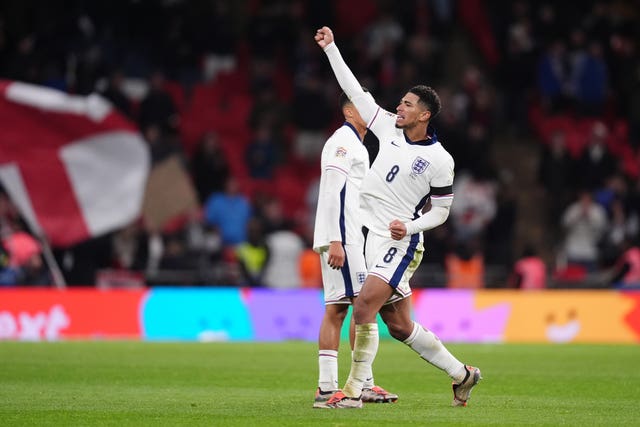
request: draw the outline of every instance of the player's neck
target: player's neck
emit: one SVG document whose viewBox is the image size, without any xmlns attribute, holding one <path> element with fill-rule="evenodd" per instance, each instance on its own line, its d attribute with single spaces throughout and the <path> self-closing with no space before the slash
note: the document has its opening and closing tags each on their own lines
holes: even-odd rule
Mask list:
<svg viewBox="0 0 640 427">
<path fill-rule="evenodd" d="M 358 134 L 361 142 L 363 140 L 367 130 L 366 127 L 358 125 L 358 124 L 350 120 L 346 120 L 347 122 L 351 124 Z"/>
<path fill-rule="evenodd" d="M 427 139 L 427 131 L 428 123 L 422 125 L 417 125 L 411 128 L 405 128 L 404 131 L 406 137 L 411 141 L 418 141 L 422 140 Z"/>
</svg>

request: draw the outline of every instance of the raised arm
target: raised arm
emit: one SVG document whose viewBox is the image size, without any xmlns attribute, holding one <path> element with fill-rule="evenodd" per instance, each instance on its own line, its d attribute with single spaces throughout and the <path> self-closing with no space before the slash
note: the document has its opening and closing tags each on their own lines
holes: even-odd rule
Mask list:
<svg viewBox="0 0 640 427">
<path fill-rule="evenodd" d="M 345 93 L 358 110 L 358 111 L 367 124 L 369 124 L 379 109 L 370 93 L 365 92 L 362 87 L 345 62 L 340 53 L 334 41 L 333 33 L 329 27 L 325 26 L 317 30 L 315 37 L 317 44 L 323 49 L 327 56 L 333 71 L 340 86 Z"/>
</svg>

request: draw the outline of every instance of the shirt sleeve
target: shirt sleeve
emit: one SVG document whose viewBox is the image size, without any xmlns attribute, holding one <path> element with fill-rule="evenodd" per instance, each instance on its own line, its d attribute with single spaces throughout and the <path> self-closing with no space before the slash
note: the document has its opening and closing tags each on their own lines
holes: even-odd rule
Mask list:
<svg viewBox="0 0 640 427">
<path fill-rule="evenodd" d="M 442 165 L 436 174 L 432 179 L 430 183 L 430 197 L 432 206 L 437 206 L 450 207 L 452 204 L 454 195 L 453 191 L 454 169 L 454 164 L 453 159 L 449 157 L 448 161 Z"/>
<path fill-rule="evenodd" d="M 432 206 L 430 210 L 418 218 L 405 224 L 407 231 L 407 235 L 410 235 L 427 230 L 432 229 L 444 223 L 448 217 L 450 210 L 450 206 Z"/>
<path fill-rule="evenodd" d="M 323 172 L 325 175 L 325 181 L 323 187 L 319 196 L 323 201 L 322 205 L 326 211 L 324 216 L 327 220 L 326 226 L 328 241 L 342 241 L 342 234 L 340 228 L 340 219 L 342 208 L 340 195 L 342 190 L 346 184 L 347 176 L 344 172 L 338 169 L 328 166 Z"/>
<path fill-rule="evenodd" d="M 331 151 L 327 155 L 328 160 L 324 168 L 326 170 L 334 170 L 348 176 L 351 167 L 352 159 L 352 154 L 346 144 L 341 144 L 337 141 L 326 145 L 326 149 Z"/>
<path fill-rule="evenodd" d="M 376 103 L 371 94 L 363 90 L 362 87 L 345 62 L 336 44 L 332 42 L 324 48 L 324 50 L 328 58 L 333 71 L 340 86 L 345 93 L 357 109 L 364 121 L 370 124 L 375 118 L 381 109 Z"/>
</svg>

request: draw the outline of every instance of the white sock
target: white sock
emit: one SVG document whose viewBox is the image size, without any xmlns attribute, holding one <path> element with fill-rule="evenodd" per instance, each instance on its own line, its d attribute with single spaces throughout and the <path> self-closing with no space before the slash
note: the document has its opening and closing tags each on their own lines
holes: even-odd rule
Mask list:
<svg viewBox="0 0 640 427">
<path fill-rule="evenodd" d="M 359 397 L 366 379 L 371 377 L 371 367 L 377 353 L 379 341 L 378 328 L 377 322 L 366 324 L 356 325 L 354 350 L 353 352 L 351 368 L 347 381 L 343 390 L 344 394 L 349 397 Z"/>
<path fill-rule="evenodd" d="M 363 388 L 372 388 L 375 384 L 372 371 L 372 366 L 369 367 L 369 371 L 367 374 L 363 384 Z M 351 354 L 353 360 L 353 350 Z"/>
<path fill-rule="evenodd" d="M 435 366 L 445 371 L 454 381 L 459 382 L 464 380 L 466 373 L 465 366 L 452 355 L 444 346 L 437 336 L 424 328 L 419 324 L 414 321 L 414 327 L 412 333 L 404 342 L 425 360 Z"/>
<path fill-rule="evenodd" d="M 333 391 L 339 389 L 338 374 L 338 351 L 332 350 L 319 350 L 318 360 L 319 366 L 319 376 L 318 385 L 322 391 Z"/>
</svg>

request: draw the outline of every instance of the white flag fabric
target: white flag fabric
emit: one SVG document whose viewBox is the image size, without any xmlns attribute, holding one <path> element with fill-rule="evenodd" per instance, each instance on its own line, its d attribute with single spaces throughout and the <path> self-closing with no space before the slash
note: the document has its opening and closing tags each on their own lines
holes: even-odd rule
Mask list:
<svg viewBox="0 0 640 427">
<path fill-rule="evenodd" d="M 52 89 L 24 83 L 0 80 L 0 181 L 34 232 L 42 234 L 54 247 L 65 247 L 119 228 L 139 218 L 150 166 L 149 148 L 136 127 L 114 109 L 108 101 L 98 95 L 76 96 Z"/>
</svg>

